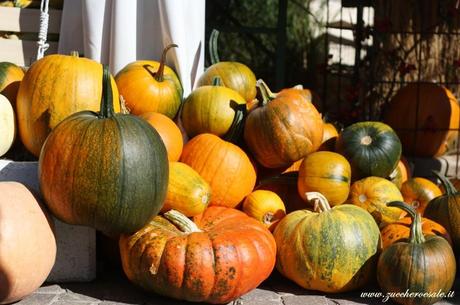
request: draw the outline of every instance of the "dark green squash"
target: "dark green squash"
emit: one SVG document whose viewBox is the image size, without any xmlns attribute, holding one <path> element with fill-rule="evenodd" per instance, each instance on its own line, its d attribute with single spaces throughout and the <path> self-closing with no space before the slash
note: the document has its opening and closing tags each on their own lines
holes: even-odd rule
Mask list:
<svg viewBox="0 0 460 305">
<path fill-rule="evenodd" d="M 370 176 L 388 177 L 396 167 L 401 156 L 402 149 L 400 140 L 394 131 L 386 124 L 379 122 L 368 121 L 366 122 L 359 122 L 346 127 L 339 135 L 336 145 L 336 151 L 340 153 L 346 157 L 350 163 L 352 170 L 352 176 L 354 180 Z"/>
<path fill-rule="evenodd" d="M 392 202 L 387 205 L 394 207 L 399 207 L 408 213 L 413 219 L 410 236 L 408 241 L 398 242 L 393 244 L 384 250 L 379 258 L 377 270 L 377 279 L 380 286 L 384 293 L 394 293 L 407 294 L 407 296 L 399 297 L 393 297 L 389 295 L 392 300 L 398 303 L 406 305 L 428 305 L 436 303 L 440 298 L 427 295 L 422 297 L 409 294 L 422 293 L 435 294 L 441 292 L 447 294 L 451 289 L 455 279 L 456 269 L 456 263 L 453 251 L 448 242 L 442 237 L 434 235 L 423 236 L 421 218 L 420 214 L 416 212 L 414 208 L 402 202 Z"/>
<path fill-rule="evenodd" d="M 160 211 L 166 194 L 169 168 L 166 149 L 158 133 L 145 121 L 132 115 L 113 113 L 112 93 L 108 69 L 104 66 L 103 83 L 103 92 L 100 112 L 83 111 L 74 114 L 62 121 L 49 135 L 40 154 L 39 165 L 39 176 L 40 188 L 45 201 L 53 214 L 62 221 L 72 224 L 91 226 L 109 235 L 115 235 L 121 233 L 131 233 L 142 227 L 149 219 Z"/>
<path fill-rule="evenodd" d="M 453 242 L 453 247 L 457 255 L 460 255 L 460 194 L 451 182 L 440 173 L 434 172 L 434 173 L 441 181 L 446 193 L 431 200 L 427 206 L 423 216 L 440 224 L 447 230 L 451 237 Z"/>
</svg>

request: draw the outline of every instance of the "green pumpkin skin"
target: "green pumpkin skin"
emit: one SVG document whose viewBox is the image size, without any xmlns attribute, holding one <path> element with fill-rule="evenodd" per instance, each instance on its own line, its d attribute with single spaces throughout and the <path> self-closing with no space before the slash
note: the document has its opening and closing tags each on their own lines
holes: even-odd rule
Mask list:
<svg viewBox="0 0 460 305">
<path fill-rule="evenodd" d="M 41 151 L 39 162 L 39 179 L 41 192 L 51 212 L 59 219 L 67 223 L 90 226 L 109 235 L 116 235 L 122 233 L 131 233 L 141 228 L 149 219 L 160 211 L 166 194 L 169 171 L 166 149 L 158 133 L 145 121 L 132 115 L 113 113 L 113 109 L 104 109 L 108 105 L 112 105 L 111 95 L 110 98 L 104 97 L 100 113 L 84 111 L 72 115 L 56 126 L 47 139 Z"/>
<path fill-rule="evenodd" d="M 339 135 L 336 145 L 336 151 L 345 156 L 351 164 L 353 180 L 355 180 L 370 176 L 387 177 L 391 174 L 398 164 L 402 151 L 401 143 L 398 137 L 391 127 L 383 123 L 370 121 L 366 122 L 359 122 L 346 127 Z"/>
<path fill-rule="evenodd" d="M 377 225 L 371 215 L 363 209 L 353 205 L 344 204 L 333 207 L 330 211 L 317 213 L 306 210 L 300 210 L 292 212 L 282 219 L 276 228 L 274 234 L 277 245 L 277 259 L 276 266 L 279 272 L 305 289 L 316 290 L 329 293 L 345 292 L 362 287 L 373 278 L 377 259 L 377 254 L 380 248 L 380 233 Z"/>
</svg>

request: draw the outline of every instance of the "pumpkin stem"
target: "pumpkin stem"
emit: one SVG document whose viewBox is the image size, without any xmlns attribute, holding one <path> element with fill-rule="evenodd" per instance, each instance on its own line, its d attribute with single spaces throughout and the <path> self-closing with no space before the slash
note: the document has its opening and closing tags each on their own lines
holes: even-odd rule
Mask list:
<svg viewBox="0 0 460 305">
<path fill-rule="evenodd" d="M 324 195 L 318 192 L 307 192 L 305 194 L 308 202 L 309 201 L 313 201 L 314 209 L 315 212 L 320 213 L 325 212 L 331 210 L 331 208 L 328 201 Z"/>
<path fill-rule="evenodd" d="M 411 206 L 403 202 L 399 201 L 393 201 L 388 203 L 387 204 L 388 207 L 397 207 L 408 213 L 412 220 L 412 225 L 411 223 L 409 242 L 415 244 L 420 244 L 425 242 L 425 240 L 422 229 L 422 223 L 420 214 Z"/>
<path fill-rule="evenodd" d="M 102 94 L 101 105 L 100 107 L 99 118 L 109 118 L 114 116 L 113 100 L 112 89 L 110 74 L 109 70 L 107 65 L 103 65 L 103 75 Z"/>
<path fill-rule="evenodd" d="M 435 176 L 440 180 L 443 186 L 446 191 L 446 195 L 449 196 L 451 196 L 457 194 L 458 192 L 454 185 L 453 186 L 452 182 L 439 172 L 437 171 L 432 171 Z"/>
<path fill-rule="evenodd" d="M 213 65 L 220 62 L 220 60 L 218 54 L 217 45 L 219 33 L 219 31 L 215 29 L 213 29 L 210 36 L 209 43 L 208 48 L 209 46 L 209 51 L 211 63 Z"/>
<path fill-rule="evenodd" d="M 269 88 L 267 84 L 261 79 L 258 79 L 256 83 L 256 88 L 258 92 L 258 94 L 261 98 L 261 101 L 259 102 L 259 106 L 265 106 L 269 101 L 273 100 L 276 96 Z"/>
<path fill-rule="evenodd" d="M 219 76 L 215 76 L 212 81 L 212 86 L 223 86 L 222 83 L 222 81 L 220 77 Z"/>
<path fill-rule="evenodd" d="M 172 48 L 176 48 L 179 46 L 175 44 L 169 44 L 169 45 L 165 47 L 162 53 L 162 54 L 159 67 L 157 71 L 158 72 L 153 73 L 155 80 L 159 82 L 163 82 L 164 80 L 164 70 L 167 52 Z M 149 67 L 151 67 L 150 64 Z"/>
<path fill-rule="evenodd" d="M 230 100 L 230 106 L 235 112 L 235 114 L 231 125 L 228 131 L 223 137 L 224 140 L 237 144 L 239 140 L 240 140 L 244 130 L 244 125 L 246 117 L 247 111 L 246 104 L 238 104 L 235 100 Z"/>
<path fill-rule="evenodd" d="M 178 211 L 173 209 L 163 214 L 163 216 L 173 223 L 176 226 L 182 231 L 185 233 L 202 232 L 203 232 L 194 222 L 184 215 Z"/>
<path fill-rule="evenodd" d="M 79 55 L 79 52 L 75 50 L 74 50 L 70 52 L 70 56 L 77 57 L 78 59 Z"/>
</svg>

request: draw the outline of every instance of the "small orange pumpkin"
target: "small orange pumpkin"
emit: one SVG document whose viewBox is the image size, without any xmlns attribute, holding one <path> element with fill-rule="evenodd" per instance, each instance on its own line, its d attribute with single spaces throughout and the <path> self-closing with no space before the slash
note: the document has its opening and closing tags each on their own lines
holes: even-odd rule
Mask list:
<svg viewBox="0 0 460 305">
<path fill-rule="evenodd" d="M 206 133 L 192 138 L 184 147 L 183 152 L 181 157 L 181 161 L 189 165 L 203 177 L 210 185 L 212 192 L 212 196 L 210 205 L 216 205 L 230 207 L 235 207 L 253 190 L 256 180 L 256 172 L 254 167 L 247 155 L 241 148 L 212 134 Z"/>
<path fill-rule="evenodd" d="M 156 129 L 164 143 L 167 150 L 168 155 L 168 159 L 170 162 L 174 161 L 178 161 L 182 152 L 183 146 L 183 137 L 181 132 L 178 126 L 168 117 L 160 113 L 152 112 L 148 112 L 141 115 L 140 116 Z"/>
<path fill-rule="evenodd" d="M 442 195 L 440 188 L 434 183 L 427 179 L 420 177 L 415 177 L 408 180 L 402 184 L 401 190 L 404 200 L 407 204 L 411 205 L 415 208 L 418 213 L 423 214 L 427 205 L 432 199 Z"/>
<path fill-rule="evenodd" d="M 337 130 L 335 126 L 333 124 L 324 122 L 323 125 L 323 136 L 322 143 L 319 149 L 319 150 L 330 151 L 334 151 L 336 141 L 339 135 Z"/>
<path fill-rule="evenodd" d="M 267 190 L 256 190 L 250 194 L 246 197 L 243 203 L 242 210 L 249 216 L 254 218 L 265 225 L 272 233 L 278 223 L 286 214 L 286 209 L 283 202 L 279 196 L 275 193 Z"/>
</svg>

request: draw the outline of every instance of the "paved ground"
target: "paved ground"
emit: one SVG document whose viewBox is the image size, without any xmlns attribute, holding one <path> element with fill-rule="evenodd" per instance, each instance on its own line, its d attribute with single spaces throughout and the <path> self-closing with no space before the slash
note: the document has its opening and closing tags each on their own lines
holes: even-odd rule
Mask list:
<svg viewBox="0 0 460 305">
<path fill-rule="evenodd" d="M 19 302 L 15 305 L 126 305 L 130 304 L 149 305 L 187 305 L 192 303 L 177 301 L 145 292 L 137 288 L 128 282 L 122 274 L 117 271 L 106 271 L 99 275 L 97 280 L 89 283 L 45 284 L 34 294 Z M 359 292 L 326 296 L 300 288 L 293 283 L 283 278 L 278 274 L 274 273 L 271 277 L 258 288 L 230 304 L 235 305 L 357 305 L 368 304 L 372 305 L 395 304 L 390 301 L 383 302 L 381 298 L 361 298 Z M 453 290 L 456 294 L 454 298 L 442 300 L 436 304 L 440 305 L 460 305 L 460 278 L 458 278 Z M 369 287 L 366 291 L 378 291 L 377 287 Z"/>
</svg>

